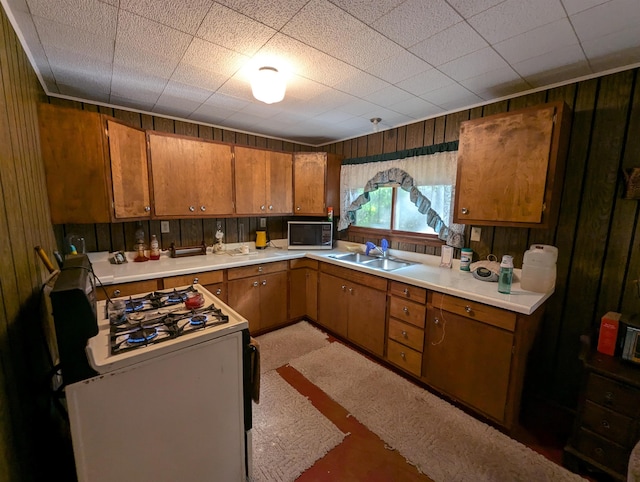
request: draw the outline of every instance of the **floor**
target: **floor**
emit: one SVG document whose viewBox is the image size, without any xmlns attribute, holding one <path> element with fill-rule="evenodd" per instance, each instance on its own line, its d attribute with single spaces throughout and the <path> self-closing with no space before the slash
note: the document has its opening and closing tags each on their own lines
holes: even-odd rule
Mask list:
<svg viewBox="0 0 640 482">
<path fill-rule="evenodd" d="M 419 473 L 415 467 L 408 464 L 399 453 L 386 447 L 384 442 L 353 417 L 348 417 L 348 412 L 292 367 L 285 366 L 277 369 L 278 373 L 289 383 L 312 402 L 314 406 L 337 426 L 342 432 L 351 434 L 343 442 L 318 461 L 298 478 L 296 482 L 355 481 L 380 482 L 403 481 L 431 481 L 426 475 Z M 559 411 L 539 404 L 524 407 L 520 426 L 512 436 L 540 454 L 561 465 L 563 448 L 571 428 L 571 420 Z M 582 474 L 587 480 L 596 481 L 601 480 L 591 474 Z"/>
</svg>

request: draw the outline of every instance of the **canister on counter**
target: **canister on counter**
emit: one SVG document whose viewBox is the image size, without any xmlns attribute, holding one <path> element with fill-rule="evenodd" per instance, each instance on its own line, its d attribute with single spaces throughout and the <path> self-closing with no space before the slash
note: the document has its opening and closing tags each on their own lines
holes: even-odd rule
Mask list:
<svg viewBox="0 0 640 482">
<path fill-rule="evenodd" d="M 334 210 L 331 206 L 327 208 L 327 220 L 329 221 L 333 221 L 333 216 Z"/>
<path fill-rule="evenodd" d="M 473 254 L 473 250 L 470 248 L 462 248 L 461 251 L 460 266 L 460 270 L 466 271 L 470 271 L 470 265 L 472 260 Z"/>
</svg>

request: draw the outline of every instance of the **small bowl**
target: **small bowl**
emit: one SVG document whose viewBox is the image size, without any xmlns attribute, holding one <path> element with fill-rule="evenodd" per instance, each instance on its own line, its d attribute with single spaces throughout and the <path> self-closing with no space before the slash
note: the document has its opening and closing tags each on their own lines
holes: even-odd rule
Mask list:
<svg viewBox="0 0 640 482">
<path fill-rule="evenodd" d="M 189 293 L 185 301 L 185 307 L 189 309 L 196 309 L 202 307 L 204 304 L 204 297 L 202 293 L 196 292 L 198 293 Z"/>
</svg>

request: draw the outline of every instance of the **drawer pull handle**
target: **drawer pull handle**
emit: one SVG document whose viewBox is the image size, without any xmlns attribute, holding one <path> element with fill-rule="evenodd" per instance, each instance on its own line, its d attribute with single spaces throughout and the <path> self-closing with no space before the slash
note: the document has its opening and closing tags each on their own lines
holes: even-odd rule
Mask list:
<svg viewBox="0 0 640 482">
<path fill-rule="evenodd" d="M 406 287 L 403 291 L 403 292 L 407 297 L 409 294 L 409 289 L 407 288 Z"/>
<path fill-rule="evenodd" d="M 406 357 L 405 352 L 401 352 L 400 355 L 403 360 L 406 360 Z"/>
<path fill-rule="evenodd" d="M 471 313 L 473 311 L 472 308 L 468 305 L 465 306 L 465 310 L 467 313 Z"/>
<path fill-rule="evenodd" d="M 601 424 L 603 428 L 608 429 L 610 429 L 610 423 L 606 420 L 602 420 Z"/>
<path fill-rule="evenodd" d="M 261 273 L 263 272 L 263 267 L 261 266 L 259 267 L 258 268 L 258 272 Z"/>
<path fill-rule="evenodd" d="M 408 336 L 407 332 L 403 330 L 401 334 L 402 334 L 402 335 L 406 340 L 408 337 Z"/>
<path fill-rule="evenodd" d="M 113 291 L 113 296 L 117 297 L 118 296 L 121 294 L 121 290 L 117 289 Z"/>
<path fill-rule="evenodd" d="M 408 307 L 404 306 L 406 307 L 403 307 L 403 312 L 407 314 L 408 314 L 409 310 L 408 311 Z"/>
<path fill-rule="evenodd" d="M 199 283 L 199 279 L 200 278 L 196 277 L 193 279 L 193 283 L 191 284 L 197 284 Z"/>
</svg>

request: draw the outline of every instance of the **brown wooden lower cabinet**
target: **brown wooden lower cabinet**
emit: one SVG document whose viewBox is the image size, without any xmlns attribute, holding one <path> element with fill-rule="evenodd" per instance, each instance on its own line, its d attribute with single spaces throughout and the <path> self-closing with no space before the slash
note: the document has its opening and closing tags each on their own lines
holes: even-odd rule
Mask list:
<svg viewBox="0 0 640 482">
<path fill-rule="evenodd" d="M 228 281 L 228 304 L 248 320 L 250 333 L 256 334 L 286 323 L 288 319 L 288 284 L 287 261 L 283 261 L 237 268 L 232 268 L 227 271 Z"/>
<path fill-rule="evenodd" d="M 376 355 L 380 357 L 384 356 L 385 336 L 386 296 L 387 280 L 379 277 L 321 262 L 320 267 L 318 290 L 318 323 L 335 333 Z"/>
<path fill-rule="evenodd" d="M 290 320 L 299 320 L 304 318 L 308 318 L 314 321 L 317 321 L 317 307 L 318 303 L 317 299 L 318 289 L 318 261 L 312 260 L 305 258 L 289 260 L 289 316 Z"/>
<path fill-rule="evenodd" d="M 97 287 L 95 291 L 97 300 L 103 300 L 118 297 L 137 295 L 144 293 L 155 291 L 162 288 L 162 280 L 158 279 L 149 279 L 151 280 L 146 280 L 108 285 L 103 287 L 104 288 Z"/>
<path fill-rule="evenodd" d="M 225 303 L 227 303 L 227 292 L 224 280 L 224 270 L 217 270 L 193 274 L 182 275 L 165 278 L 163 280 L 164 289 L 174 288 L 182 286 L 186 286 L 195 284 L 199 284 L 216 296 Z"/>
</svg>

